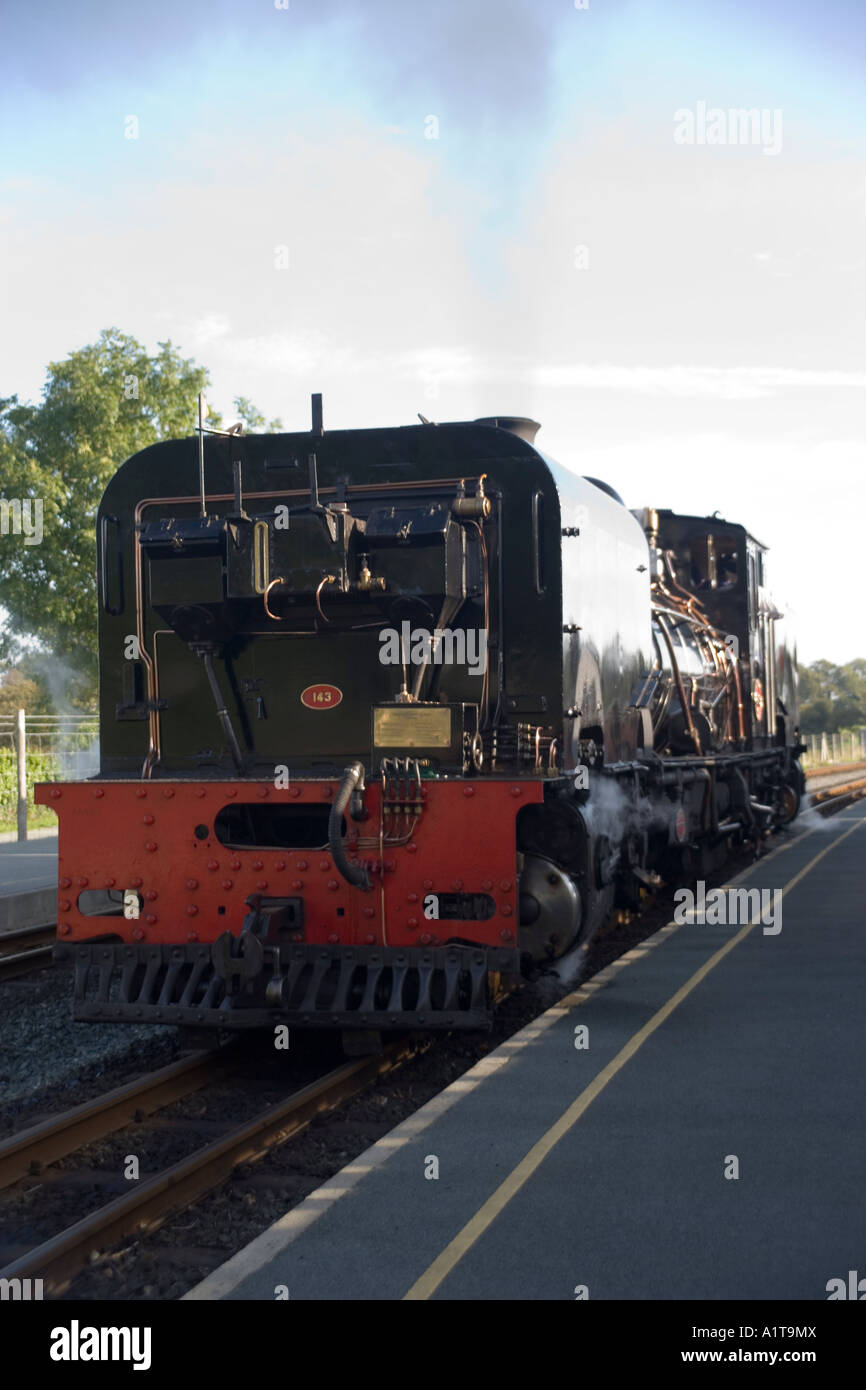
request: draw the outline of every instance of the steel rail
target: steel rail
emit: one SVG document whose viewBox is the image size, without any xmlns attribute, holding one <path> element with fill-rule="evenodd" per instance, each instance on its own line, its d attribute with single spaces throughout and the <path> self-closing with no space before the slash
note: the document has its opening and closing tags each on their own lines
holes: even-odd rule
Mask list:
<svg viewBox="0 0 866 1390">
<path fill-rule="evenodd" d="M 120 1240 L 155 1230 L 169 1212 L 184 1209 L 225 1181 L 239 1164 L 257 1159 L 269 1149 L 302 1131 L 314 1118 L 349 1099 L 416 1051 L 418 1046 L 400 1039 L 376 1057 L 358 1059 L 344 1064 L 211 1143 L 204 1146 L 158 1174 L 137 1184 L 130 1192 L 116 1198 L 0 1270 L 0 1279 L 41 1277 L 46 1293 L 62 1294 L 76 1274 L 90 1261 L 92 1254 Z"/>
<path fill-rule="evenodd" d="M 847 782 L 837 783 L 816 790 L 813 794 L 813 803 L 820 804 L 831 800 L 835 797 L 847 796 L 856 793 L 863 794 L 866 790 L 866 776 L 864 776 Z"/>
<path fill-rule="evenodd" d="M 10 979 L 44 965 L 50 965 L 53 947 L 56 941 L 56 925 L 49 926 L 31 926 L 0 933 L 0 979 Z M 35 943 L 25 949 L 11 952 L 6 950 L 8 944 L 22 944 L 26 942 Z"/>
<path fill-rule="evenodd" d="M 146 1115 L 189 1095 L 229 1068 L 232 1048 L 198 1051 L 162 1068 L 0 1140 L 0 1190 L 45 1166 L 69 1155 L 85 1145 L 105 1137 L 141 1116 Z"/>
<path fill-rule="evenodd" d="M 824 817 L 828 817 L 847 808 L 866 797 L 866 778 L 842 785 L 824 789 L 813 794 L 811 807 Z"/>
</svg>

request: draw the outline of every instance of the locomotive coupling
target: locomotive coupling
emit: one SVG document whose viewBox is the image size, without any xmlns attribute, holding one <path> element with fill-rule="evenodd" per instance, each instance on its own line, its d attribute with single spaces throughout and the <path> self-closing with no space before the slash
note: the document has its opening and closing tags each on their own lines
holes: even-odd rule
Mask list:
<svg viewBox="0 0 866 1390">
<path fill-rule="evenodd" d="M 360 888 L 364 891 L 370 891 L 372 886 L 367 869 L 363 865 L 355 866 L 350 865 L 346 857 L 341 835 L 341 825 L 343 814 L 354 795 L 363 792 L 364 786 L 365 770 L 361 761 L 355 761 L 346 768 L 336 797 L 331 808 L 328 827 L 329 846 L 336 866 L 343 877 L 351 886 Z"/>
</svg>

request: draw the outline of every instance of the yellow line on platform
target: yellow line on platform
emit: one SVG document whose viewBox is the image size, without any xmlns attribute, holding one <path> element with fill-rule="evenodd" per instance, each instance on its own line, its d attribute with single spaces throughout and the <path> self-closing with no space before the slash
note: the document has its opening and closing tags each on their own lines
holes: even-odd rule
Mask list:
<svg viewBox="0 0 866 1390">
<path fill-rule="evenodd" d="M 760 919 L 746 925 L 695 972 L 611 1060 L 531 1149 L 404 1296 L 404 1300 L 421 1301 L 429 1299 L 537 1169 L 559 1141 L 577 1122 L 595 1099 L 647 1040 L 715 967 L 728 954 L 760 923 Z M 826 846 L 795 875 L 781 891 L 782 896 L 803 879 L 824 857 L 866 821 L 865 816 Z"/>
</svg>

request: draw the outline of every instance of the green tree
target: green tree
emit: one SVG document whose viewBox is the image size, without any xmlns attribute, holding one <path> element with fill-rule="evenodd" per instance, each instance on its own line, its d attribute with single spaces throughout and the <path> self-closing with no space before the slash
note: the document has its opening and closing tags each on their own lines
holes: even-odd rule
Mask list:
<svg viewBox="0 0 866 1390">
<path fill-rule="evenodd" d="M 0 638 L 0 657 L 11 658 L 26 650 L 48 651 L 74 671 L 93 695 L 96 676 L 96 575 L 95 516 L 104 487 L 117 468 L 131 455 L 155 441 L 192 434 L 196 416 L 196 397 L 210 383 L 206 369 L 182 358 L 169 342 L 161 343 L 152 357 L 136 339 L 113 328 L 104 331 L 97 342 L 72 353 L 64 361 L 50 364 L 40 404 L 20 403 L 17 397 L 0 399 L 0 476 L 4 498 L 42 503 L 42 539 L 31 544 L 9 525 L 0 539 L 0 601 L 5 612 L 5 626 Z M 208 424 L 219 426 L 219 417 L 212 413 Z"/>
<path fill-rule="evenodd" d="M 243 423 L 246 431 L 251 432 L 277 432 L 282 431 L 284 427 L 281 419 L 277 418 L 267 422 L 264 415 L 245 397 L 240 396 L 234 399 L 234 405 L 235 411 Z"/>
<path fill-rule="evenodd" d="M 808 733 L 834 732 L 866 723 L 866 660 L 860 658 L 841 666 L 824 660 L 816 661 L 808 667 L 799 667 L 799 693 L 801 709 L 801 730 Z"/>
<path fill-rule="evenodd" d="M 44 689 L 35 680 L 28 676 L 19 668 L 13 667 L 0 674 L 0 715 L 8 716 L 15 715 L 19 709 L 25 709 L 27 713 L 48 712 L 49 708 Z"/>
</svg>

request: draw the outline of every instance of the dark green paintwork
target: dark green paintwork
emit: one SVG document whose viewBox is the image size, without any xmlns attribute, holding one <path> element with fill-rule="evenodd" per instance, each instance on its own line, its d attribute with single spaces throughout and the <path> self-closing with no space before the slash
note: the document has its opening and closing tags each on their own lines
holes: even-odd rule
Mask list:
<svg viewBox="0 0 866 1390">
<path fill-rule="evenodd" d="M 326 617 L 315 636 L 285 635 L 311 623 L 313 580 L 329 572 L 329 548 L 320 517 L 298 515 L 282 532 L 273 526 L 274 507 L 309 504 L 308 455 L 315 451 L 321 502 L 330 503 L 343 492 L 351 512 L 363 515 L 383 506 L 416 506 L 419 499 L 450 500 L 460 479 L 474 480 L 485 473 L 487 494 L 503 501 L 485 527 L 491 572 L 490 715 L 496 702 L 498 660 L 502 656 L 507 695 L 516 699 L 518 712 L 504 712 L 504 719 L 562 728 L 562 660 L 558 493 L 549 468 L 534 448 L 509 431 L 479 424 L 206 439 L 205 485 L 210 499 L 233 491 L 232 462 L 242 461 L 245 512 L 271 521 L 270 576 L 290 579 L 276 599 L 294 598 L 284 622 L 270 621 L 252 586 L 251 525 L 238 523 L 239 548 L 229 539 L 224 560 L 213 546 L 151 549 L 143 555 L 146 647 L 158 655 L 163 757 L 153 774 L 218 775 L 232 768 L 200 657 L 169 626 L 173 608 L 202 603 L 217 613 L 224 593 L 229 600 L 217 623 L 235 631 L 213 662 L 246 762 L 245 775 L 261 775 L 281 763 L 293 773 L 342 767 L 348 759 L 369 754 L 371 705 L 395 697 L 401 671 L 379 663 L 379 628 L 393 622 L 393 600 L 437 599 L 448 585 L 442 545 L 434 538 L 413 538 L 407 547 L 376 550 L 377 564 L 389 583 L 385 595 L 342 595 L 328 585 L 320 597 Z M 117 603 L 122 568 L 123 609 L 115 615 L 100 609 L 100 701 L 103 775 L 139 775 L 147 750 L 147 723 L 128 708 L 120 719 L 116 707 L 131 704 L 142 674 L 123 656 L 135 631 L 134 508 L 142 498 L 187 498 L 148 507 L 142 520 L 193 519 L 199 515 L 198 442 L 192 438 L 153 446 L 130 459 L 110 481 L 99 515 L 112 518 L 103 563 L 111 602 Z M 538 594 L 532 581 L 530 510 L 534 492 L 544 493 L 545 593 Z M 439 694 L 450 702 L 478 703 L 483 681 L 458 667 L 442 668 Z M 299 695 L 312 683 L 329 683 L 344 692 L 341 705 L 326 711 L 305 709 Z M 483 625 L 482 595 L 476 591 L 452 625 Z M 209 501 L 208 514 L 224 517 L 233 512 L 233 500 Z M 477 580 L 477 531 L 467 524 L 468 545 Z M 506 631 L 505 652 L 496 649 L 500 602 Z M 366 630 L 348 631 L 349 622 L 375 624 Z M 498 591 L 501 542 L 503 587 Z"/>
</svg>

